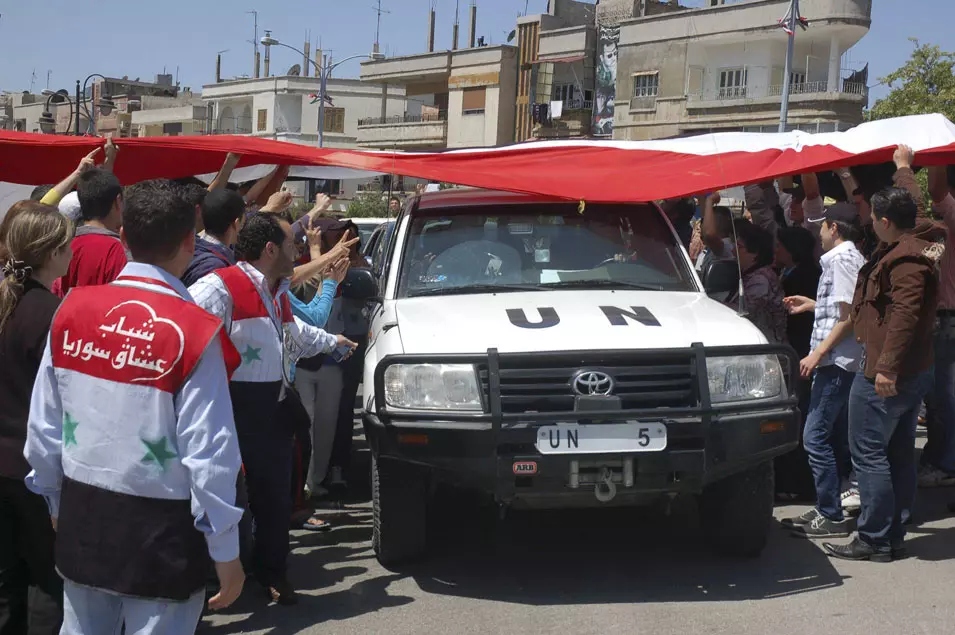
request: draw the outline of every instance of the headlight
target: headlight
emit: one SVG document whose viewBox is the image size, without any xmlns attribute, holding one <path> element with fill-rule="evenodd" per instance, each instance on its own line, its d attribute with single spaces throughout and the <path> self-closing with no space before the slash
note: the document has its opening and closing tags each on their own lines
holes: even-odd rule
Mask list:
<svg viewBox="0 0 955 635">
<path fill-rule="evenodd" d="M 395 364 L 386 369 L 384 375 L 384 385 L 385 401 L 389 406 L 397 408 L 424 410 L 483 411 L 476 371 L 474 365 L 460 364 Z"/>
<path fill-rule="evenodd" d="M 782 394 L 785 384 L 781 367 L 776 355 L 750 355 L 746 356 L 707 358 L 706 363 L 709 389 L 712 403 L 716 404 L 721 403 L 769 399 L 778 397 Z"/>
</svg>

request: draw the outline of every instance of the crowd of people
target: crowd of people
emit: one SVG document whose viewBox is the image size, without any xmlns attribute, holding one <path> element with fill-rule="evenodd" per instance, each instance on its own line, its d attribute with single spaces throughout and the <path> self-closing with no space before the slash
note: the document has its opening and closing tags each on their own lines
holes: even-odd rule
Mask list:
<svg viewBox="0 0 955 635">
<path fill-rule="evenodd" d="M 915 170 L 915 152 L 900 145 L 894 155 L 895 170 L 890 182 L 874 170 L 838 170 L 845 200 L 825 202 L 817 174 L 803 174 L 798 185 L 792 178 L 746 186 L 744 218 L 734 219 L 732 209 L 720 206 L 718 193 L 701 197 L 702 218 L 695 223 L 687 201 L 670 201 L 667 210 L 695 260 L 704 285 L 719 261 L 738 263 L 743 298 L 732 292 L 725 302 L 734 309 L 740 308 L 771 343 L 789 343 L 799 355 L 798 392 L 805 417 L 801 453 L 781 458 L 776 466 L 780 493 L 800 493 L 799 462 L 808 466 L 816 505 L 801 516 L 781 521 L 793 535 L 810 538 L 856 537 L 848 544 L 823 543 L 830 556 L 849 559 L 888 561 L 904 556 L 904 525 L 910 522 L 917 487 L 955 486 L 955 291 L 955 262 L 952 251 L 945 249 L 948 236 L 955 231 L 955 181 L 952 169 L 933 165 L 926 169 L 931 204 L 926 204 Z M 927 426 L 927 442 L 918 467 L 915 463 L 916 427 L 921 419 Z"/>
<path fill-rule="evenodd" d="M 316 503 L 345 487 L 353 433 L 353 406 L 362 373 L 360 349 L 368 342 L 363 304 L 341 292 L 349 269 L 364 266 L 355 224 L 326 214 L 330 201 L 322 194 L 300 219 L 290 217 L 291 195 L 282 190 L 287 167 L 236 188 L 228 182 L 241 157 L 230 154 L 213 182 L 153 180 L 123 188 L 112 171 L 119 151 L 110 141 L 82 159 L 73 174 L 9 208 L 0 227 L 0 502 L 0 632 L 109 632 L 192 632 L 206 604 L 204 591 L 213 569 L 219 589 L 207 602 L 212 610 L 228 607 L 241 593 L 247 571 L 277 604 L 295 604 L 296 593 L 288 579 L 289 529 L 328 531 L 329 523 L 313 513 Z M 911 148 L 898 147 L 891 184 L 839 170 L 846 201 L 826 203 L 816 174 L 746 186 L 746 218 L 736 219 L 715 193 L 700 198 L 701 219 L 687 199 L 665 205 L 705 284 L 718 263 L 733 263 L 741 275 L 740 290 L 723 298 L 730 307 L 741 308 L 769 342 L 790 344 L 800 355 L 798 389 L 805 418 L 802 448 L 817 503 L 806 514 L 782 521 L 789 532 L 808 538 L 849 537 L 854 527 L 850 514 L 858 510 L 857 537 L 847 544 L 823 544 L 834 557 L 886 561 L 903 557 L 904 524 L 911 518 L 917 486 L 955 485 L 955 256 L 943 247 L 955 224 L 953 184 L 945 167 L 926 168 L 932 205 L 924 204 Z M 915 432 L 923 402 L 927 403 L 928 442 L 916 473 Z"/>
<path fill-rule="evenodd" d="M 112 171 L 118 149 L 109 142 L 83 158 L 75 171 L 57 185 L 36 187 L 30 200 L 14 203 L 0 222 L 0 355 L 0 550 L 0 633 L 81 633 L 132 632 L 193 632 L 204 609 L 206 585 L 214 571 L 219 590 L 207 602 L 212 610 L 228 607 L 243 590 L 246 572 L 280 605 L 296 604 L 296 593 L 286 576 L 290 529 L 329 530 L 329 523 L 312 513 L 324 498 L 343 495 L 353 432 L 353 406 L 362 372 L 361 355 L 351 355 L 368 337 L 361 306 L 341 292 L 349 268 L 363 266 L 355 224 L 326 214 L 331 200 L 319 194 L 313 208 L 296 221 L 290 217 L 291 194 L 281 190 L 287 167 L 238 188 L 228 183 L 240 157 L 230 154 L 213 182 L 153 180 L 123 188 Z"/>
</svg>

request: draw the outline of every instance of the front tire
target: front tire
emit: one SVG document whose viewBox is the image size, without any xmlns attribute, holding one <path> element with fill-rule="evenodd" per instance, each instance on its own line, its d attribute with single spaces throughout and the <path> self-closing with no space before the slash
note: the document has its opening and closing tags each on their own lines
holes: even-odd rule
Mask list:
<svg viewBox="0 0 955 635">
<path fill-rule="evenodd" d="M 752 558 L 760 555 L 767 543 L 772 524 L 774 499 L 774 475 L 772 462 L 768 461 L 750 469 L 717 482 L 705 489 L 700 499 L 700 519 L 703 532 L 717 550 L 731 556 Z"/>
<path fill-rule="evenodd" d="M 378 560 L 383 566 L 388 567 L 409 563 L 421 559 L 427 551 L 427 522 L 428 483 L 426 473 L 420 468 L 383 457 L 379 457 L 373 453 L 371 465 L 372 497 L 374 523 L 372 545 Z"/>
</svg>

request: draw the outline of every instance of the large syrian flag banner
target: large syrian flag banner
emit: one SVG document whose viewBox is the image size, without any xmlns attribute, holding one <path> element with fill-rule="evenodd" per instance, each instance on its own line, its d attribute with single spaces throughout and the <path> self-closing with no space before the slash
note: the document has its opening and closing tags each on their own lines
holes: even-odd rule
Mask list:
<svg viewBox="0 0 955 635">
<path fill-rule="evenodd" d="M 869 122 L 842 133 L 722 133 L 653 141 L 570 140 L 526 143 L 503 147 L 433 152 L 382 152 L 321 148 L 251 137 L 235 136 L 156 137 L 118 139 L 117 176 L 125 185 L 152 178 L 175 178 L 216 173 L 229 151 L 241 153 L 240 169 L 258 166 L 254 173 L 275 165 L 297 166 L 291 174 L 319 178 L 366 177 L 373 174 L 396 174 L 470 186 L 547 195 L 562 199 L 607 202 L 648 201 L 706 192 L 783 176 L 864 164 L 891 162 L 895 146 L 903 143 L 915 149 L 917 165 L 955 164 L 955 125 L 940 114 L 930 114 Z M 105 142 L 102 138 L 58 136 L 0 131 L 0 182 L 34 185 L 57 182 L 70 173 L 86 153 Z"/>
</svg>

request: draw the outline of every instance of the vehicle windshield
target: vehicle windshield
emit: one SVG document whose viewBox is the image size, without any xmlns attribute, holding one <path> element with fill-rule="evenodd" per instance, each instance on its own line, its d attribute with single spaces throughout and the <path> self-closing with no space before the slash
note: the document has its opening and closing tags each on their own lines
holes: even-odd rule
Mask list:
<svg viewBox="0 0 955 635">
<path fill-rule="evenodd" d="M 403 253 L 398 297 L 557 289 L 562 288 L 595 289 L 603 288 L 672 291 L 696 291 L 695 284 L 676 239 L 659 211 L 653 205 L 588 205 L 581 214 L 576 204 L 547 204 L 477 207 L 466 210 L 456 209 L 453 214 L 421 213 L 412 218 Z"/>
</svg>

